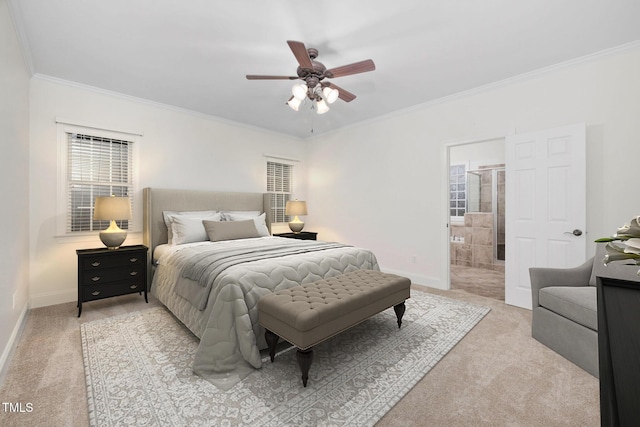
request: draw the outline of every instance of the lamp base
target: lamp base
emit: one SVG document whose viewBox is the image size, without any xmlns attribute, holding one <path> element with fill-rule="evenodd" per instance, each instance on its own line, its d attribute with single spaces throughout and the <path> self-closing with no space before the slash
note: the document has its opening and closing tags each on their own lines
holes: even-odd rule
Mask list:
<svg viewBox="0 0 640 427">
<path fill-rule="evenodd" d="M 99 236 L 104 245 L 109 249 L 114 250 L 119 248 L 125 240 L 127 235 L 127 231 L 119 228 L 115 223 L 115 221 L 112 221 L 110 227 L 100 232 Z"/>
<path fill-rule="evenodd" d="M 295 218 L 290 222 L 288 224 L 292 232 L 297 233 L 301 232 L 304 227 L 304 222 L 302 222 L 296 215 Z"/>
</svg>

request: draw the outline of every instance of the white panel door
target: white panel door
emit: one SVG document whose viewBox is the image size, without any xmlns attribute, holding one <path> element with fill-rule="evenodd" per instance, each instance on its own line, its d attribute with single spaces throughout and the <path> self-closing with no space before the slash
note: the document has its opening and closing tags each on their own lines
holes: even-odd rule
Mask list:
<svg viewBox="0 0 640 427">
<path fill-rule="evenodd" d="M 586 142 L 585 124 L 581 124 L 526 134 L 507 136 L 505 147 L 506 168 L 506 239 L 505 280 L 505 303 L 530 309 L 532 303 L 528 268 L 533 267 L 574 267 L 585 261 L 586 252 L 586 160 L 585 156 Z"/>
</svg>

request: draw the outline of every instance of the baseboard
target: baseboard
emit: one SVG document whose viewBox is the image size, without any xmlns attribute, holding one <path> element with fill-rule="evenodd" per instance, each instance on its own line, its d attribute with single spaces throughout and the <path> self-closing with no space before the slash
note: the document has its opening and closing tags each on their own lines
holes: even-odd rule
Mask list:
<svg viewBox="0 0 640 427">
<path fill-rule="evenodd" d="M 77 290 L 75 287 L 73 290 L 69 290 L 54 292 L 40 294 L 31 296 L 30 301 L 30 308 L 36 308 L 59 304 L 77 301 Z"/>
<path fill-rule="evenodd" d="M 9 367 L 9 362 L 13 355 L 15 349 L 24 329 L 26 322 L 27 314 L 29 310 L 29 304 L 25 303 L 16 324 L 1 356 L 0 357 L 0 385 L 2 385 Z"/>
<path fill-rule="evenodd" d="M 425 286 L 443 290 L 447 290 L 442 286 L 442 281 L 438 278 L 420 275 L 410 272 L 404 271 L 385 268 L 381 267 L 381 271 L 388 273 L 397 275 L 409 278 L 413 284 Z"/>
</svg>

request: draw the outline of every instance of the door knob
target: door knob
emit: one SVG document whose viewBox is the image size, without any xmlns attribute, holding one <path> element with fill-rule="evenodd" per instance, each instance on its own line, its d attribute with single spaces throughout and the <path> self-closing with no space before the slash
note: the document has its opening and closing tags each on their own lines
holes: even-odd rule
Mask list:
<svg viewBox="0 0 640 427">
<path fill-rule="evenodd" d="M 575 236 L 581 236 L 583 234 L 582 230 L 578 229 L 574 229 L 574 230 L 570 232 L 566 232 L 563 234 L 571 234 Z"/>
</svg>

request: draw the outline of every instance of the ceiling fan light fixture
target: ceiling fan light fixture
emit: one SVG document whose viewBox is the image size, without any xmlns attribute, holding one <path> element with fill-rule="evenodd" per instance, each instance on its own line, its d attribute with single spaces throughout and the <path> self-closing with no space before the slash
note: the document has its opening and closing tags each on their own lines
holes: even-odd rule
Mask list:
<svg viewBox="0 0 640 427">
<path fill-rule="evenodd" d="M 316 103 L 317 105 L 317 114 L 323 114 L 329 111 L 329 108 L 325 101 L 321 98 L 319 99 L 318 99 Z"/>
<path fill-rule="evenodd" d="M 303 100 L 307 95 L 308 87 L 304 84 L 295 84 L 292 89 L 292 93 L 295 98 L 299 100 Z"/>
<path fill-rule="evenodd" d="M 328 104 L 332 104 L 333 103 L 338 99 L 339 95 L 339 91 L 328 86 L 324 88 L 322 92 L 323 92 L 324 98 Z"/>
<path fill-rule="evenodd" d="M 302 102 L 302 100 L 297 98 L 294 96 L 292 96 L 287 102 L 287 103 L 294 111 L 298 111 L 300 106 Z"/>
</svg>

